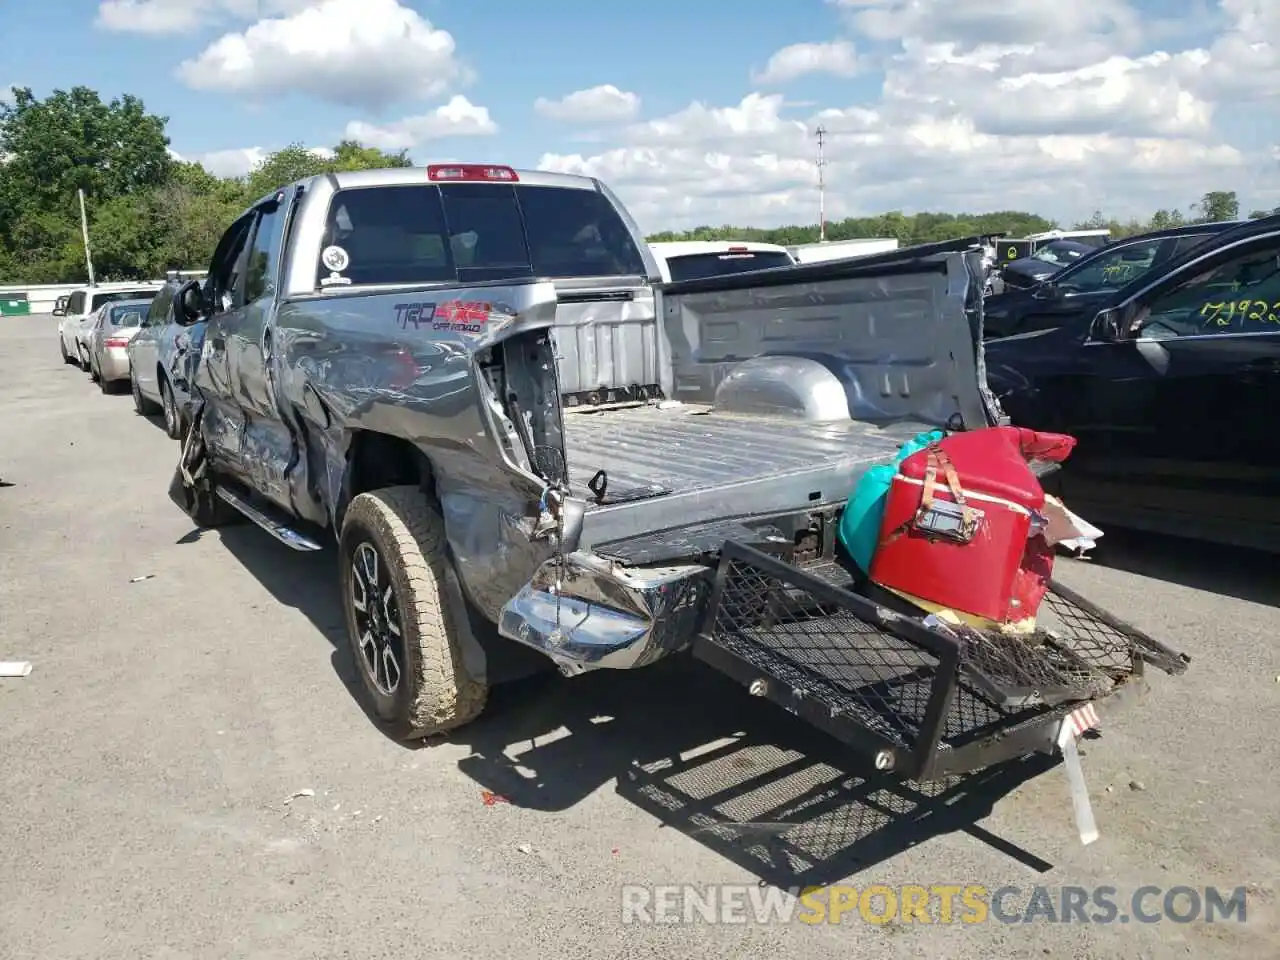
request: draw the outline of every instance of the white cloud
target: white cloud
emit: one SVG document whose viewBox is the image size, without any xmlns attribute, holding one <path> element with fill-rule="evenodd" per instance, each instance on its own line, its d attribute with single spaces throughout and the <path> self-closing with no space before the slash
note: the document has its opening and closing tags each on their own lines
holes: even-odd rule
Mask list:
<svg viewBox="0 0 1280 960">
<path fill-rule="evenodd" d="M 383 125 L 354 120 L 346 126 L 346 137 L 357 140 L 362 144 L 392 151 L 413 148 L 429 141 L 452 137 L 495 135 L 499 131 L 487 108 L 472 104 L 465 96 L 455 95 L 449 102 L 427 113 L 408 117 Z"/>
<path fill-rule="evenodd" d="M 243 177 L 250 173 L 266 159 L 273 152 L 257 146 L 229 149 L 186 155 L 180 155 L 170 149 L 170 156 L 176 160 L 185 160 L 201 164 L 205 169 L 216 176 L 230 178 Z M 331 148 L 317 147 L 308 151 L 316 156 L 327 159 L 335 155 Z"/>
<path fill-rule="evenodd" d="M 269 153 L 258 146 L 244 148 L 229 149 L 189 155 L 189 159 L 200 164 L 211 173 L 220 177 L 238 177 L 245 176 L 258 166 Z"/>
<path fill-rule="evenodd" d="M 805 75 L 816 73 L 824 73 L 842 77 L 852 77 L 858 72 L 859 66 L 855 48 L 852 42 L 841 40 L 825 43 L 798 43 L 781 48 L 770 57 L 763 71 L 753 74 L 753 82 L 763 86 L 772 86 L 786 83 Z"/>
<path fill-rule="evenodd" d="M 533 105 L 538 114 L 553 120 L 581 123 L 603 123 L 632 119 L 640 110 L 640 98 L 635 93 L 623 91 L 610 83 L 572 92 L 557 101 L 539 97 Z"/>
<path fill-rule="evenodd" d="M 782 95 L 748 94 L 736 107 L 710 107 L 701 102 L 694 102 L 684 109 L 672 115 L 629 126 L 625 131 L 625 138 L 639 144 L 677 144 L 683 146 L 698 144 L 716 144 L 727 140 L 765 144 L 775 141 L 779 137 L 788 138 L 803 137 L 805 130 L 803 122 L 781 117 L 784 100 Z"/>
<path fill-rule="evenodd" d="M 1124 127 L 1134 134 L 1174 135 L 1207 133 L 1211 126 L 1213 107 L 1180 81 L 1178 59 L 1164 51 L 1136 58 L 1114 55 L 1088 65 L 1067 69 L 1033 69 L 1038 59 L 1034 49 L 989 47 L 964 55 L 952 43 L 929 45 L 908 41 L 886 74 L 885 97 L 928 114 L 945 115 L 958 110 L 974 118 L 982 131 L 998 134 L 1106 133 Z"/>
<path fill-rule="evenodd" d="M 158 35 L 190 32 L 221 19 L 255 20 L 262 16 L 295 13 L 306 8 L 311 0 L 103 0 L 99 3 L 96 25 L 110 31 Z"/>
<path fill-rule="evenodd" d="M 1038 0 L 830 0 L 851 40 L 782 48 L 754 79 L 762 86 L 781 83 L 822 63 L 856 79 L 833 87 L 844 96 L 805 108 L 759 89 L 729 107 L 697 100 L 678 112 L 601 134 L 598 146 L 544 153 L 540 167 L 597 176 L 613 186 L 648 231 L 730 222 L 749 226 L 817 221 L 815 127 L 826 127 L 827 216 L 837 218 L 887 211 L 1028 209 L 1069 223 L 1098 209 L 1119 217 L 1148 216 L 1155 208 L 1187 207 L 1208 189 L 1236 189 L 1247 209 L 1280 203 L 1280 166 L 1272 156 L 1280 85 L 1280 4 L 1270 0 L 1219 0 L 1218 15 L 1155 23 L 1138 16 L 1129 0 L 1079 0 L 1072 4 L 1047 4 Z M 1253 103 L 1250 126 L 1241 126 L 1236 105 Z M 844 42 L 851 44 L 847 60 L 831 52 Z"/>
<path fill-rule="evenodd" d="M 194 89 L 226 91 L 251 97 L 301 93 L 336 104 L 376 111 L 398 101 L 436 96 L 470 79 L 470 71 L 457 58 L 454 38 L 396 0 L 320 0 L 292 16 L 260 20 L 242 32 L 226 34 L 177 69 L 179 77 Z"/>
<path fill-rule="evenodd" d="M 1140 18 L 1127 0 L 1077 0 L 1071 3 L 1047 3 L 1043 0 L 1002 0 L 996 3 L 968 0 L 834 0 L 835 5 L 845 12 L 851 25 L 861 34 L 873 40 L 890 42 L 909 37 L 935 43 L 950 42 L 966 47 L 1052 42 L 1059 45 L 1083 40 L 1091 46 L 1122 46 L 1137 41 L 1141 28 Z"/>
</svg>

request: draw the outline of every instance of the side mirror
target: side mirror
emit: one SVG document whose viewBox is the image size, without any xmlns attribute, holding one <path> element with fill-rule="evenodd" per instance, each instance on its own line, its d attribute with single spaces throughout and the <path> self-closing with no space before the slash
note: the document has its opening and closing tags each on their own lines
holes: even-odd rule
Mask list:
<svg viewBox="0 0 1280 960">
<path fill-rule="evenodd" d="M 188 281 L 179 288 L 174 295 L 173 308 L 175 322 L 181 326 L 190 326 L 201 320 L 204 314 L 204 300 L 199 284 L 194 281 Z"/>
<path fill-rule="evenodd" d="M 1060 299 L 1062 294 L 1059 288 L 1051 281 L 1044 281 L 1037 286 L 1033 293 L 1033 298 L 1039 300 L 1053 300 Z"/>
<path fill-rule="evenodd" d="M 1101 311 L 1095 316 L 1090 329 L 1090 339 L 1106 342 L 1117 342 L 1124 339 L 1124 320 L 1125 312 L 1123 308 L 1116 307 Z"/>
<path fill-rule="evenodd" d="M 52 312 L 52 316 L 58 317 L 62 317 L 66 315 L 66 310 L 64 305 L 58 305 L 53 308 Z"/>
</svg>

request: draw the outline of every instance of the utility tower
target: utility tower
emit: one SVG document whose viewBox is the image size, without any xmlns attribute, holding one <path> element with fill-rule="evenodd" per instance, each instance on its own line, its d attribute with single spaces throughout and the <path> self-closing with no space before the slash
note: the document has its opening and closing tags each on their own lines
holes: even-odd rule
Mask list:
<svg viewBox="0 0 1280 960">
<path fill-rule="evenodd" d="M 819 242 L 826 241 L 825 222 L 825 174 L 824 170 L 826 163 L 824 153 L 825 139 L 827 132 L 823 126 L 819 125 L 815 132 L 817 143 L 817 152 L 816 163 L 818 178 L 819 206 L 819 225 L 820 231 Z"/>
</svg>

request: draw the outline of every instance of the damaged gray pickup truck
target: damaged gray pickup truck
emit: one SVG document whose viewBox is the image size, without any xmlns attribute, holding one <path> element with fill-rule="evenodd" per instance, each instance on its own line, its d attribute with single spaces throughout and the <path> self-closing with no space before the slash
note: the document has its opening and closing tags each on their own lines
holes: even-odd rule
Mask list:
<svg viewBox="0 0 1280 960">
<path fill-rule="evenodd" d="M 179 323 L 208 323 L 174 491 L 201 526 L 246 516 L 295 550 L 319 549 L 326 530 L 338 540 L 341 595 L 352 652 L 372 711 L 397 735 L 413 739 L 462 726 L 484 710 L 496 645 L 536 651 L 569 676 L 599 668 L 626 669 L 689 652 L 871 757 L 879 768 L 927 778 L 1049 749 L 1072 711 L 1113 702 L 1139 686 L 1144 662 L 1178 674 L 1187 661 L 1056 583 L 1046 601 L 1062 625 L 1017 665 L 999 669 L 914 611 L 862 593 L 835 553 L 834 524 L 857 479 L 923 429 L 987 427 L 1001 415 L 985 390 L 981 356 L 981 249 L 962 244 L 664 285 L 637 225 L 600 181 L 491 165 L 449 164 L 316 176 L 268 195 L 233 224 L 218 246 L 205 284 L 190 283 L 176 296 Z"/>
</svg>

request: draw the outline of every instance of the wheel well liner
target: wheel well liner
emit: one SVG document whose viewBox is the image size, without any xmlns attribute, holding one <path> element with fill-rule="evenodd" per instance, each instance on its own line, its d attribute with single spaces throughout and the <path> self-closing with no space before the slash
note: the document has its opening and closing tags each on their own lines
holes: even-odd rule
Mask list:
<svg viewBox="0 0 1280 960">
<path fill-rule="evenodd" d="M 362 430 L 353 432 L 348 449 L 341 494 L 337 506 L 335 520 L 336 528 L 340 529 L 347 505 L 359 494 L 382 488 L 410 485 L 420 487 L 431 499 L 435 497 L 434 474 L 430 461 L 422 451 L 408 440 L 387 434 Z"/>
</svg>

